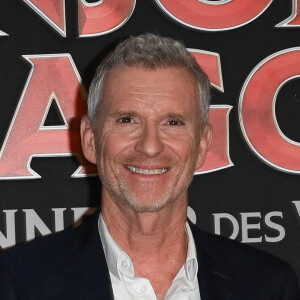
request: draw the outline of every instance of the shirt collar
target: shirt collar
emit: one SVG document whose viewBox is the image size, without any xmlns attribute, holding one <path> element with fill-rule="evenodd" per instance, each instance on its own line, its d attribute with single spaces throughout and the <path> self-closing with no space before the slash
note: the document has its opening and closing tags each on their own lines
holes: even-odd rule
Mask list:
<svg viewBox="0 0 300 300">
<path fill-rule="evenodd" d="M 134 271 L 133 264 L 130 258 L 117 244 L 113 239 L 108 230 L 103 218 L 102 213 L 100 213 L 98 223 L 98 228 L 100 237 L 103 247 L 109 271 L 117 278 L 120 279 L 119 272 L 126 276 L 130 278 L 134 278 Z M 186 230 L 188 238 L 188 245 L 187 256 L 186 261 L 183 267 L 184 267 L 186 277 L 190 282 L 194 283 L 197 277 L 198 270 L 198 266 L 196 250 L 195 244 L 191 230 L 187 221 L 186 223 Z"/>
<path fill-rule="evenodd" d="M 113 239 L 108 230 L 103 218 L 102 213 L 100 213 L 98 223 L 99 232 L 105 255 L 109 271 L 117 278 L 120 279 L 118 270 L 118 257 L 123 258 L 124 256 L 124 260 L 125 262 L 127 257 L 128 258 L 127 263 L 130 263 L 131 261 L 129 257 L 117 244 Z M 125 263 L 122 264 L 125 266 Z M 122 266 L 120 265 L 119 265 L 120 268 Z"/>
<path fill-rule="evenodd" d="M 186 274 L 187 279 L 192 282 L 194 283 L 197 278 L 198 268 L 198 264 L 197 257 L 196 248 L 193 236 L 189 225 L 187 221 L 186 223 L 186 230 L 188 238 L 188 243 L 187 258 L 184 267 Z"/>
</svg>

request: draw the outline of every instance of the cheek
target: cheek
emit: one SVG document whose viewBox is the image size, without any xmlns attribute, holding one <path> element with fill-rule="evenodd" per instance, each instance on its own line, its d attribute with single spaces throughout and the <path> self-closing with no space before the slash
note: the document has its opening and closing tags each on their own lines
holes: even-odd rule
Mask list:
<svg viewBox="0 0 300 300">
<path fill-rule="evenodd" d="M 187 163 L 192 160 L 193 161 L 197 155 L 197 148 L 195 144 L 195 140 L 191 137 L 185 137 L 177 137 L 177 139 L 172 139 L 174 140 L 168 142 L 168 146 L 172 151 L 183 163 Z"/>
<path fill-rule="evenodd" d="M 132 148 L 132 142 L 125 138 L 121 136 L 123 135 L 108 133 L 104 134 L 100 140 L 98 145 L 101 150 L 100 155 L 105 158 L 110 160 L 114 160 L 116 159 L 125 152 L 129 150 L 128 149 Z"/>
</svg>

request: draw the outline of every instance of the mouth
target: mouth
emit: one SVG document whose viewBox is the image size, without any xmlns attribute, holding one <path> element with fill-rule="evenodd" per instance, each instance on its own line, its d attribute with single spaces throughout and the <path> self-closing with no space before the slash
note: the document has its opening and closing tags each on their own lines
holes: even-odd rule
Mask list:
<svg viewBox="0 0 300 300">
<path fill-rule="evenodd" d="M 163 168 L 151 169 L 147 169 L 139 168 L 128 165 L 125 167 L 132 172 L 137 174 L 148 175 L 160 175 L 166 173 L 168 170 L 168 168 Z"/>
</svg>

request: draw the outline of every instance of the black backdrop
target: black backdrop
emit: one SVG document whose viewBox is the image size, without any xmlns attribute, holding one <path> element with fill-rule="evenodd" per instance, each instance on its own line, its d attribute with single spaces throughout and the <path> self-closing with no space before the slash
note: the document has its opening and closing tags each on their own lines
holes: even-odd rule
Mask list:
<svg viewBox="0 0 300 300">
<path fill-rule="evenodd" d="M 189 48 L 198 49 L 219 53 L 224 86 L 224 93 L 214 88 L 212 105 L 229 105 L 233 107 L 229 115 L 229 153 L 234 166 L 195 176 L 189 192 L 189 206 L 195 211 L 198 225 L 207 231 L 218 232 L 220 227 L 221 234 L 229 237 L 233 234 L 239 240 L 276 255 L 290 262 L 300 276 L 300 193 L 299 168 L 291 172 L 284 172 L 265 163 L 254 154 L 243 136 L 238 112 L 239 98 L 246 79 L 255 66 L 269 56 L 282 50 L 299 46 L 300 29 L 296 26 L 274 27 L 290 16 L 298 1 L 286 0 L 274 0 L 262 14 L 247 24 L 231 30 L 210 31 L 193 29 L 178 23 L 167 16 L 154 0 L 137 0 L 133 13 L 125 24 L 116 30 L 100 36 L 78 37 L 78 2 L 73 0 L 65 0 L 66 32 L 65 38 L 52 27 L 26 3 L 20 0 L 1 0 L 0 5 L 0 83 L 0 143 L 3 144 L 32 66 L 22 58 L 22 55 L 32 55 L 70 53 L 86 89 L 89 85 L 95 68 L 105 54 L 119 41 L 131 35 L 136 35 L 146 32 L 151 32 L 181 40 Z M 74 211 L 78 214 L 82 213 L 81 208 L 98 206 L 101 185 L 96 177 L 71 178 L 71 174 L 79 167 L 77 157 L 62 155 L 51 157 L 32 157 L 31 168 L 42 177 L 38 179 L 0 179 L 0 247 L 4 248 L 37 236 L 56 231 L 68 226 L 74 221 Z M 299 147 L 300 139 L 300 95 L 299 78 L 295 78 L 285 83 L 278 93 L 275 108 L 277 121 L 281 131 Z M 59 125 L 61 121 L 57 116 L 56 110 L 51 107 L 44 125 Z M 15 145 L 22 153 L 23 142 L 17 139 Z M 30 114 L 35 115 L 36 105 L 30 108 Z M 245 0 L 232 0 L 232 2 L 241 2 Z M 41 139 L 40 144 L 48 142 Z M 36 94 L 40 92 L 36 86 Z M 268 80 L 272 82 L 272 75 Z M 51 3 L 56 1 L 45 1 Z"/>
</svg>

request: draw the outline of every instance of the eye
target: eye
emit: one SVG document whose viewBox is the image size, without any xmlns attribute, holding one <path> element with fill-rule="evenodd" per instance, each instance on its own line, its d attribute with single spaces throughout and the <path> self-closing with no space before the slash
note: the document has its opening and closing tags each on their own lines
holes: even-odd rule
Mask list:
<svg viewBox="0 0 300 300">
<path fill-rule="evenodd" d="M 173 126 L 177 126 L 184 125 L 184 122 L 180 120 L 174 119 L 170 120 L 167 122 L 167 125 Z"/>
<path fill-rule="evenodd" d="M 127 116 L 125 117 L 120 118 L 116 121 L 119 123 L 134 123 L 134 119 L 131 117 Z"/>
</svg>

